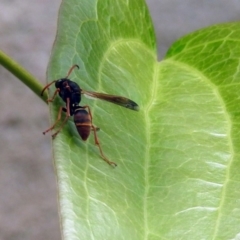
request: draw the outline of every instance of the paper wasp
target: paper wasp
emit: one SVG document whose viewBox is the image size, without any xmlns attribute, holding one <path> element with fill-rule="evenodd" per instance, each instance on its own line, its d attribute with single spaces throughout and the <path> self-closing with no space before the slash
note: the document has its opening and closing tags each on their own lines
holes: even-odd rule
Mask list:
<svg viewBox="0 0 240 240">
<path fill-rule="evenodd" d="M 92 116 L 90 108 L 88 105 L 82 106 L 79 105 L 81 101 L 81 94 L 91 97 L 107 101 L 121 106 L 133 110 L 138 110 L 138 105 L 133 101 L 127 98 L 119 96 L 111 95 L 83 90 L 77 83 L 68 79 L 69 76 L 74 68 L 79 68 L 79 65 L 73 65 L 68 72 L 67 76 L 58 80 L 55 80 L 48 84 L 44 87 L 41 93 L 42 96 L 44 92 L 51 84 L 55 83 L 56 89 L 51 99 L 46 100 L 51 103 L 58 93 L 67 106 L 64 107 L 60 106 L 57 119 L 53 125 L 42 133 L 45 134 L 51 130 L 53 130 L 58 122 L 61 120 L 62 112 L 66 112 L 66 115 L 58 130 L 52 135 L 53 139 L 59 133 L 66 123 L 70 116 L 73 116 L 75 124 L 79 134 L 84 142 L 87 140 L 92 129 L 94 135 L 95 143 L 98 147 L 101 155 L 104 161 L 113 166 L 117 166 L 117 164 L 113 162 L 108 160 L 103 153 L 102 149 L 97 136 L 97 131 L 99 128 L 93 125 L 92 120 Z"/>
</svg>

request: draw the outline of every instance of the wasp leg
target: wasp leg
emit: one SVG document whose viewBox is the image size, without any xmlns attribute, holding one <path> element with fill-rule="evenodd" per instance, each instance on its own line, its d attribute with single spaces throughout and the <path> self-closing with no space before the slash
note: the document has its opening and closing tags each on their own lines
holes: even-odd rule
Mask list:
<svg viewBox="0 0 240 240">
<path fill-rule="evenodd" d="M 52 136 L 52 138 L 55 138 L 57 135 L 62 129 L 66 123 L 70 116 L 70 102 L 69 98 L 65 99 L 67 100 L 66 107 L 66 114 L 65 118 L 59 128 Z M 63 111 L 63 108 L 62 109 Z M 58 117 L 59 119 L 59 116 Z M 61 119 L 61 116 L 60 117 Z"/>
<path fill-rule="evenodd" d="M 92 116 L 91 111 L 89 107 L 90 106 L 85 105 L 87 106 L 83 106 L 83 108 L 87 108 L 90 116 L 91 122 L 91 128 L 94 133 L 95 144 L 98 146 L 100 153 L 104 161 L 108 163 L 110 165 L 114 167 L 118 166 L 117 165 L 116 163 L 109 160 L 108 159 L 103 153 L 100 143 L 97 136 L 97 132 L 99 129 L 99 128 L 94 126 L 92 123 Z"/>
<path fill-rule="evenodd" d="M 60 89 L 58 88 L 57 88 L 54 93 L 52 97 L 52 98 L 47 99 L 47 102 L 53 102 L 53 101 L 58 93 L 59 93 Z"/>
<path fill-rule="evenodd" d="M 59 121 L 60 121 L 62 112 L 63 111 L 63 107 L 60 107 L 59 110 L 57 119 L 53 125 L 49 128 L 43 132 L 44 135 L 48 132 L 52 130 L 53 128 L 54 130 L 54 128 Z"/>
</svg>

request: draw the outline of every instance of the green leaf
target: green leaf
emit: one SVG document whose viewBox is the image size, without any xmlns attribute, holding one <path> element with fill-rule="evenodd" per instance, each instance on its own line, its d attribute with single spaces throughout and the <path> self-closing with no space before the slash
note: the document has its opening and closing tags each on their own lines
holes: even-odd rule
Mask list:
<svg viewBox="0 0 240 240">
<path fill-rule="evenodd" d="M 136 101 L 140 107 L 140 112 L 135 112 L 104 101 L 94 101 L 83 98 L 81 105 L 89 104 L 93 115 L 93 123 L 101 129 L 98 134 L 105 155 L 119 165 L 114 169 L 103 161 L 91 135 L 86 143 L 81 140 L 71 119 L 63 129 L 53 142 L 55 164 L 58 176 L 60 211 L 64 239 L 201 239 L 237 239 L 239 235 L 240 214 L 239 189 L 239 152 L 240 138 L 239 119 L 240 113 L 239 90 L 240 23 L 236 23 L 214 26 L 198 31 L 179 40 L 170 48 L 165 61 L 157 62 L 156 45 L 152 23 L 145 3 L 141 0 L 116 1 L 98 0 L 69 0 L 63 2 L 60 10 L 58 31 L 48 71 L 48 80 L 63 78 L 74 63 L 81 67 L 70 75 L 70 79 L 76 81 L 82 89 L 124 96 Z M 60 105 L 65 105 L 59 97 L 52 105 L 51 117 L 54 123 Z M 51 89 L 50 95 L 55 91 Z"/>
</svg>

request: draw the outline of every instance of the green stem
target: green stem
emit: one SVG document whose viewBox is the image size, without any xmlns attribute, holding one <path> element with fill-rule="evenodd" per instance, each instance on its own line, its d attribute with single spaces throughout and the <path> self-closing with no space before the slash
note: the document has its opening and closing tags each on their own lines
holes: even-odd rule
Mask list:
<svg viewBox="0 0 240 240">
<path fill-rule="evenodd" d="M 1 65 L 11 72 L 11 73 L 19 79 L 41 98 L 42 100 L 46 101 L 47 97 L 46 91 L 43 97 L 40 96 L 41 90 L 42 92 L 43 87 L 36 78 L 32 75 L 26 70 L 22 67 L 16 62 L 7 55 L 1 51 L 0 52 L 0 65 Z"/>
</svg>

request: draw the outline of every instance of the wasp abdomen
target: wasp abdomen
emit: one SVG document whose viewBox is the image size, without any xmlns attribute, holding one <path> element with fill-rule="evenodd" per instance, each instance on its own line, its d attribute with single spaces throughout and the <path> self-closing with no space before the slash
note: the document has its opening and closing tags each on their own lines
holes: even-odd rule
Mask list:
<svg viewBox="0 0 240 240">
<path fill-rule="evenodd" d="M 75 111 L 74 118 L 74 122 L 76 126 L 78 132 L 82 139 L 82 140 L 86 141 L 89 136 L 91 131 L 91 125 L 92 127 L 91 120 L 89 113 L 86 110 L 82 109 L 76 109 Z"/>
</svg>

